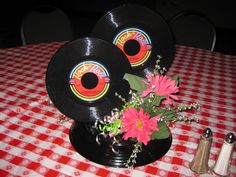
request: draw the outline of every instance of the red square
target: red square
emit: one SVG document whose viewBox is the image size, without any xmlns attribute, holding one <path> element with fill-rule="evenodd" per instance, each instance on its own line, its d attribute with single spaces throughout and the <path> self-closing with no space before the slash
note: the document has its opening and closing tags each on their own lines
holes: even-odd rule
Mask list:
<svg viewBox="0 0 236 177">
<path fill-rule="evenodd" d="M 99 169 L 96 173 L 96 175 L 101 176 L 107 176 L 109 173 L 109 171 L 105 169 Z"/>
<path fill-rule="evenodd" d="M 145 171 L 148 173 L 156 175 L 155 174 L 157 173 L 158 169 L 156 167 L 148 166 L 147 167 Z"/>
</svg>

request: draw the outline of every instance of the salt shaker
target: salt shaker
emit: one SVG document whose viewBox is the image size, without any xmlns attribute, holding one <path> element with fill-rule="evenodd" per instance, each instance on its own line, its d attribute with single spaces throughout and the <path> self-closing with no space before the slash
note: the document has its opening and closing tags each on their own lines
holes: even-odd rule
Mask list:
<svg viewBox="0 0 236 177">
<path fill-rule="evenodd" d="M 234 134 L 230 132 L 226 136 L 217 160 L 214 166 L 211 171 L 211 173 L 215 176 L 221 177 L 228 176 L 229 174 L 229 168 L 231 157 L 233 153 L 233 150 L 235 142 L 235 138 Z"/>
<path fill-rule="evenodd" d="M 200 174 L 207 173 L 209 169 L 208 163 L 210 152 L 210 150 L 212 142 L 212 132 L 210 128 L 206 128 L 203 133 L 200 137 L 200 141 L 197 148 L 195 155 L 192 161 L 189 165 L 190 169 L 195 172 Z"/>
</svg>

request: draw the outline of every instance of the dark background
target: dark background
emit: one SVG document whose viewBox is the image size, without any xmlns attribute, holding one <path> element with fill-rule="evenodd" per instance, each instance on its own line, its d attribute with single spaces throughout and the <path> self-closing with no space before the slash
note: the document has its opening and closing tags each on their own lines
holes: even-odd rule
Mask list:
<svg viewBox="0 0 236 177">
<path fill-rule="evenodd" d="M 127 3 L 134 3 L 143 5 L 161 14 L 168 22 L 174 15 L 183 10 L 196 10 L 206 15 L 212 22 L 216 28 L 216 40 L 215 51 L 227 54 L 236 55 L 236 4 L 235 0 L 163 0 L 88 0 L 84 1 L 80 0 L 32 0 L 28 1 L 24 0 L 20 2 L 13 0 L 9 0 L 0 5 L 0 48 L 4 48 L 20 46 L 22 45 L 20 37 L 20 28 L 22 19 L 24 16 L 31 8 L 44 4 L 52 5 L 60 8 L 67 13 L 71 20 L 75 31 L 75 38 L 89 36 L 91 31 L 97 20 L 103 16 L 108 11 L 117 6 Z"/>
</svg>

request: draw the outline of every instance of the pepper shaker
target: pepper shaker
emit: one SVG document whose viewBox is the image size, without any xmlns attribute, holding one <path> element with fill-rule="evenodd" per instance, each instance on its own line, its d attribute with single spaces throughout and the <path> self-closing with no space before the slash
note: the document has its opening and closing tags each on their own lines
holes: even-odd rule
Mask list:
<svg viewBox="0 0 236 177">
<path fill-rule="evenodd" d="M 200 137 L 200 141 L 197 148 L 195 155 L 192 161 L 189 165 L 190 169 L 195 172 L 200 173 L 200 174 L 207 173 L 209 169 L 208 162 L 210 153 L 210 149 L 212 142 L 212 132 L 210 128 L 206 128 L 203 133 Z"/>
</svg>

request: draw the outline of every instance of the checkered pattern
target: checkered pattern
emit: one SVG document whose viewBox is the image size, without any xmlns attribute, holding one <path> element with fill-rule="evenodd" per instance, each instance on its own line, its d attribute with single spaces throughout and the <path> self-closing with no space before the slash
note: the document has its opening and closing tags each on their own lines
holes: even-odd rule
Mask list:
<svg viewBox="0 0 236 177">
<path fill-rule="evenodd" d="M 213 132 L 213 140 L 210 158 L 208 165 L 213 166 L 220 150 L 225 136 L 228 132 L 236 132 L 236 65 L 236 57 L 183 46 L 177 46 L 174 60 L 172 65 L 168 72 L 169 76 L 180 75 L 180 103 L 191 103 L 199 101 L 201 105 L 201 111 L 196 114 L 201 119 L 199 123 L 190 123 L 177 122 L 170 128 L 173 138 L 172 146 L 165 156 L 153 163 L 132 169 L 106 167 L 92 162 L 79 155 L 73 148 L 70 143 L 68 133 L 73 120 L 62 124 L 58 123 L 58 119 L 62 116 L 60 112 L 52 106 L 48 105 L 48 99 L 45 84 L 45 74 L 48 63 L 50 59 L 57 49 L 63 45 L 63 43 L 54 42 L 49 44 L 30 45 L 16 48 L 0 49 L 0 176 L 34 176 L 32 177 L 45 176 L 61 177 L 68 176 L 88 176 L 121 177 L 130 176 L 141 177 L 168 176 L 175 177 L 182 176 L 199 176 L 190 170 L 188 166 L 193 157 L 203 130 L 207 127 L 211 128 Z M 230 176 L 236 176 L 236 153 L 234 149 L 230 169 Z"/>
</svg>

